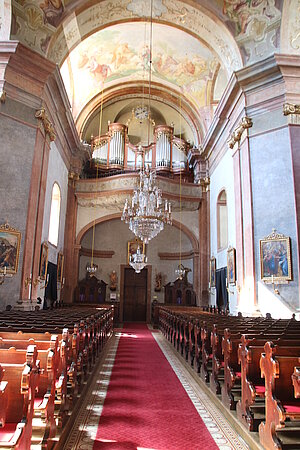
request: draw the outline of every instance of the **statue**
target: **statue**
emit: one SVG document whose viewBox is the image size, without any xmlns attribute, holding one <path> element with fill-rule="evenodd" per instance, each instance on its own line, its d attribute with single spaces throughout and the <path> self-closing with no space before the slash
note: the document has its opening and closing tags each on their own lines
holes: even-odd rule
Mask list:
<svg viewBox="0 0 300 450">
<path fill-rule="evenodd" d="M 160 292 L 162 287 L 162 277 L 161 273 L 156 273 L 155 278 L 155 289 L 153 289 L 157 292 Z"/>
<path fill-rule="evenodd" d="M 116 291 L 117 287 L 117 274 L 115 270 L 114 270 L 110 273 L 109 278 L 110 276 L 110 290 L 112 291 Z"/>
</svg>

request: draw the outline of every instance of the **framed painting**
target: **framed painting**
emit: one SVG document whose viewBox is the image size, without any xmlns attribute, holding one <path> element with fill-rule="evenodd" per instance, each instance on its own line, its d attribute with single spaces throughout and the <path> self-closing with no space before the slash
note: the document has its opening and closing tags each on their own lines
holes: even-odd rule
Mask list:
<svg viewBox="0 0 300 450">
<path fill-rule="evenodd" d="M 210 277 L 210 287 L 215 287 L 216 285 L 216 258 L 214 257 L 213 256 L 210 260 L 210 273 L 209 271 Z"/>
<path fill-rule="evenodd" d="M 59 282 L 61 283 L 63 279 L 63 275 L 64 261 L 64 255 L 60 252 L 59 251 L 57 258 L 57 282 Z"/>
<path fill-rule="evenodd" d="M 41 247 L 40 267 L 39 275 L 40 279 L 44 280 L 46 279 L 48 262 L 48 247 L 47 243 L 44 242 Z"/>
<path fill-rule="evenodd" d="M 292 280 L 291 245 L 290 242 L 290 238 L 281 234 L 277 233 L 275 228 L 270 235 L 260 240 L 260 257 L 261 279 L 266 282 L 284 282 Z"/>
<path fill-rule="evenodd" d="M 235 284 L 236 282 L 236 252 L 235 248 L 229 247 L 227 251 L 227 278 L 228 284 Z"/>
<path fill-rule="evenodd" d="M 16 230 L 6 223 L 0 226 L 0 271 L 13 274 L 17 273 L 19 260 L 20 248 L 21 239 L 21 235 L 20 231 Z"/>
<path fill-rule="evenodd" d="M 145 251 L 145 245 L 142 240 L 138 239 L 134 239 L 136 240 L 130 241 L 128 243 L 127 262 L 128 266 L 129 265 L 131 256 L 137 252 L 137 248 L 140 247 L 140 250 L 144 255 Z"/>
</svg>

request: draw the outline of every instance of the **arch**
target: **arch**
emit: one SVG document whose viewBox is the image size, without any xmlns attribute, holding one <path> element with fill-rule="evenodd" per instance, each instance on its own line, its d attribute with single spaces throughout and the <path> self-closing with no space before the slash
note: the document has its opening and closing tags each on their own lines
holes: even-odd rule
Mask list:
<svg viewBox="0 0 300 450">
<path fill-rule="evenodd" d="M 112 220 L 116 220 L 121 218 L 122 212 L 119 213 L 111 214 L 97 219 L 90 222 L 81 229 L 78 234 L 76 238 L 76 246 L 80 246 L 83 238 L 88 231 L 95 225 Z M 199 250 L 199 242 L 194 233 L 190 231 L 188 227 L 173 219 L 172 224 L 175 228 L 180 229 L 188 238 L 191 243 L 194 254 L 198 254 Z"/>
</svg>

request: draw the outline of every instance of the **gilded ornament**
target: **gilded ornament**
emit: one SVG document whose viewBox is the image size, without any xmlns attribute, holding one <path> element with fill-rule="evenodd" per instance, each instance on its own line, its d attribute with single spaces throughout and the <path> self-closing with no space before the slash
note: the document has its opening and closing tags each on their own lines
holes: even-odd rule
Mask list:
<svg viewBox="0 0 300 450">
<path fill-rule="evenodd" d="M 245 130 L 252 127 L 253 125 L 252 119 L 246 116 L 244 116 L 240 123 L 234 130 L 231 134 L 230 137 L 227 142 L 229 147 L 232 149 L 234 148 L 235 144 L 240 142 L 242 135 L 244 131 Z"/>
<path fill-rule="evenodd" d="M 43 126 L 45 133 L 49 135 L 50 141 L 54 141 L 56 137 L 55 131 L 53 125 L 50 121 L 46 113 L 45 108 L 40 108 L 42 109 L 37 110 L 35 116 L 36 118 L 40 120 Z"/>
<path fill-rule="evenodd" d="M 285 103 L 283 106 L 283 114 L 286 116 L 292 114 L 300 114 L 300 105 L 295 104 Z"/>
<path fill-rule="evenodd" d="M 5 103 L 6 97 L 6 93 L 3 89 L 1 92 L 0 90 L 0 101 L 1 103 Z"/>
</svg>

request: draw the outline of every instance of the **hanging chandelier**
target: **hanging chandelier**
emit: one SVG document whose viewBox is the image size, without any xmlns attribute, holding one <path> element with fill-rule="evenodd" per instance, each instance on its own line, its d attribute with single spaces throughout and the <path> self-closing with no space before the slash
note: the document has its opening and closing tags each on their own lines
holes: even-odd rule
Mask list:
<svg viewBox="0 0 300 450">
<path fill-rule="evenodd" d="M 156 173 L 150 170 L 147 164 L 146 169 L 141 169 L 139 183 L 133 194 L 131 205 L 128 203 L 128 199 L 126 199 L 121 220 L 125 221 L 125 223 L 129 223 L 130 230 L 146 244 L 164 229 L 164 224 L 172 224 L 171 211 L 171 203 L 165 200 L 164 205 L 164 210 L 162 207 L 162 191 L 155 185 Z"/>
<path fill-rule="evenodd" d="M 140 246 L 137 247 L 137 252 L 134 254 L 130 256 L 130 260 L 129 262 L 130 266 L 134 269 L 136 273 L 140 273 L 143 268 L 147 265 L 147 258 L 144 253 L 141 253 L 140 248 Z"/>
<path fill-rule="evenodd" d="M 139 174 L 139 182 L 137 187 L 134 191 L 130 205 L 126 199 L 121 219 L 127 223 L 129 223 L 129 227 L 132 232 L 146 244 L 164 229 L 164 224 L 172 224 L 171 213 L 171 203 L 165 200 L 163 209 L 162 192 L 155 184 L 156 176 L 155 171 L 150 171 L 149 165 L 144 166 L 144 154 L 143 157 L 143 165 Z M 150 21 L 149 60 L 149 81 L 147 114 L 150 116 L 151 109 L 150 105 L 151 101 L 151 83 L 152 61 L 152 40 L 153 24 L 152 20 L 153 0 L 150 0 Z M 148 128 L 148 147 L 149 145 L 149 126 Z"/>
<path fill-rule="evenodd" d="M 86 267 L 86 271 L 91 275 L 95 274 L 98 268 L 99 267 L 95 264 L 91 262 L 92 263 L 87 263 Z"/>
</svg>

